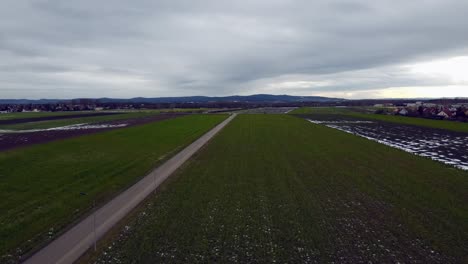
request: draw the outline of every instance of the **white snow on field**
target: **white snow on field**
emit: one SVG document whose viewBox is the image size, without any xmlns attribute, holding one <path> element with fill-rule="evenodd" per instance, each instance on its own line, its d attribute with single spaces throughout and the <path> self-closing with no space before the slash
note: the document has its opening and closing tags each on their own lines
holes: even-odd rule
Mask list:
<svg viewBox="0 0 468 264">
<path fill-rule="evenodd" d="M 397 130 L 382 130 L 382 128 L 370 126 L 359 126 L 359 124 L 369 124 L 374 122 L 362 121 L 325 121 L 307 120 L 312 123 L 317 124 L 322 124 L 328 127 L 361 137 L 420 156 L 429 158 L 455 167 L 464 170 L 468 170 L 468 158 L 467 154 L 457 155 L 453 153 L 466 153 L 468 144 L 468 136 L 464 137 L 456 137 L 449 134 L 445 135 L 438 133 L 433 133 L 428 135 L 410 134 L 410 131 L 406 136 Z"/>
<path fill-rule="evenodd" d="M 127 127 L 125 126 L 129 125 L 125 123 L 119 124 L 90 124 L 85 123 L 81 124 L 77 124 L 65 126 L 51 128 L 41 129 L 18 130 L 1 130 L 0 128 L 0 133 L 5 133 L 3 134 L 12 133 L 27 133 L 34 132 L 55 131 L 76 130 L 96 129 L 113 128 Z"/>
</svg>

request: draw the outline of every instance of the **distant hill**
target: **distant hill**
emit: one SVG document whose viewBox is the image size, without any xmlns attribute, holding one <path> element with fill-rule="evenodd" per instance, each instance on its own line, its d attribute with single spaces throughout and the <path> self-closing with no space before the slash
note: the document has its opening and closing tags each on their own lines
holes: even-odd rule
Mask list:
<svg viewBox="0 0 468 264">
<path fill-rule="evenodd" d="M 293 102 L 329 102 L 344 101 L 345 99 L 314 96 L 299 96 L 281 95 L 259 94 L 254 95 L 242 96 L 235 95 L 235 96 L 216 97 L 200 96 L 176 97 L 165 97 L 147 98 L 141 97 L 126 99 L 104 98 L 85 98 L 87 99 L 94 100 L 103 103 L 196 103 L 219 102 L 228 102 L 257 103 L 264 102 L 262 103 Z M 37 100 L 19 99 L 0 99 L 0 104 L 44 104 L 65 102 L 69 102 L 73 100 L 80 100 L 81 98 L 75 99 L 41 99 Z"/>
</svg>

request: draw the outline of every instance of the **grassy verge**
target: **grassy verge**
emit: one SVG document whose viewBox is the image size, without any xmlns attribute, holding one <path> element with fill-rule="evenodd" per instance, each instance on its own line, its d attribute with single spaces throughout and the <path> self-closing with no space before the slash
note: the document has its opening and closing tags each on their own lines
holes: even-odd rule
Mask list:
<svg viewBox="0 0 468 264">
<path fill-rule="evenodd" d="M 254 263 L 263 262 L 268 263 L 345 262 L 352 263 L 369 262 L 430 262 L 453 263 L 466 261 L 468 244 L 468 192 L 468 173 L 373 142 L 287 115 L 240 115 L 234 120 L 183 168 L 179 170 L 165 189 L 145 204 L 97 258 L 98 263 L 113 261 L 124 263 Z"/>
<path fill-rule="evenodd" d="M 75 118 L 55 120 L 40 121 L 24 123 L 15 124 L 7 125 L 0 125 L 0 129 L 17 130 L 39 129 L 43 129 L 64 126 L 77 124 L 103 122 L 110 121 L 127 119 L 145 117 L 153 116 L 158 113 L 144 112 L 132 112 L 130 113 L 124 113 L 112 115 L 99 116 L 95 116 Z"/>
<path fill-rule="evenodd" d="M 345 115 L 354 117 L 358 118 L 376 120 L 395 123 L 410 125 L 414 125 L 426 127 L 443 129 L 460 132 L 468 132 L 468 123 L 463 123 L 454 121 L 440 120 L 435 120 L 411 117 L 399 116 L 387 115 L 383 115 L 368 113 L 359 112 L 359 108 L 337 108 L 327 107 L 321 108 L 303 107 L 290 112 L 290 114 L 332 114 Z"/>
<path fill-rule="evenodd" d="M 53 235 L 71 221 L 82 215 L 89 209 L 94 198 L 102 203 L 144 175 L 162 161 L 193 141 L 227 117 L 224 115 L 192 115 L 164 121 L 69 139 L 0 153 L 0 238 L 0 256 L 19 247 L 22 251 L 27 250 L 48 237 Z M 88 196 L 80 196 L 80 192 L 87 192 Z"/>
</svg>

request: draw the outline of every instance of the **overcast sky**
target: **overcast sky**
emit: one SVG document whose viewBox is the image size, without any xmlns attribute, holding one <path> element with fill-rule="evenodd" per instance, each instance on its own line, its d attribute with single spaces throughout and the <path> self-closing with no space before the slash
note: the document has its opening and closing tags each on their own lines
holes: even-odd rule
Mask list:
<svg viewBox="0 0 468 264">
<path fill-rule="evenodd" d="M 3 0 L 0 9 L 0 98 L 49 98 L 112 97 L 116 98 L 200 95 L 217 96 L 239 94 L 243 95 L 261 93 L 301 95 L 316 95 L 352 98 L 468 96 L 468 0 L 358 0 L 348 1 L 326 0 L 316 1 L 256 0 L 236 1 L 212 0 L 163 1 L 151 0 L 81 0 L 77 1 Z"/>
</svg>

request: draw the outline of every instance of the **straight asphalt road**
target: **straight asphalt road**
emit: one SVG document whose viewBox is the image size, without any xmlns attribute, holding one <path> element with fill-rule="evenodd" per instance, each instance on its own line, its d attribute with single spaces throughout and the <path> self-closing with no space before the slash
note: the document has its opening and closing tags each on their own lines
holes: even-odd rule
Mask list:
<svg viewBox="0 0 468 264">
<path fill-rule="evenodd" d="M 75 261 L 91 247 L 93 247 L 95 239 L 98 240 L 142 201 L 166 179 L 234 118 L 237 114 L 232 115 L 167 161 L 153 171 L 128 189 L 100 208 L 93 214 L 89 216 L 80 222 L 27 259 L 24 263 L 31 264 L 73 263 Z M 94 227 L 94 220 L 96 229 L 94 233 Z"/>
</svg>

